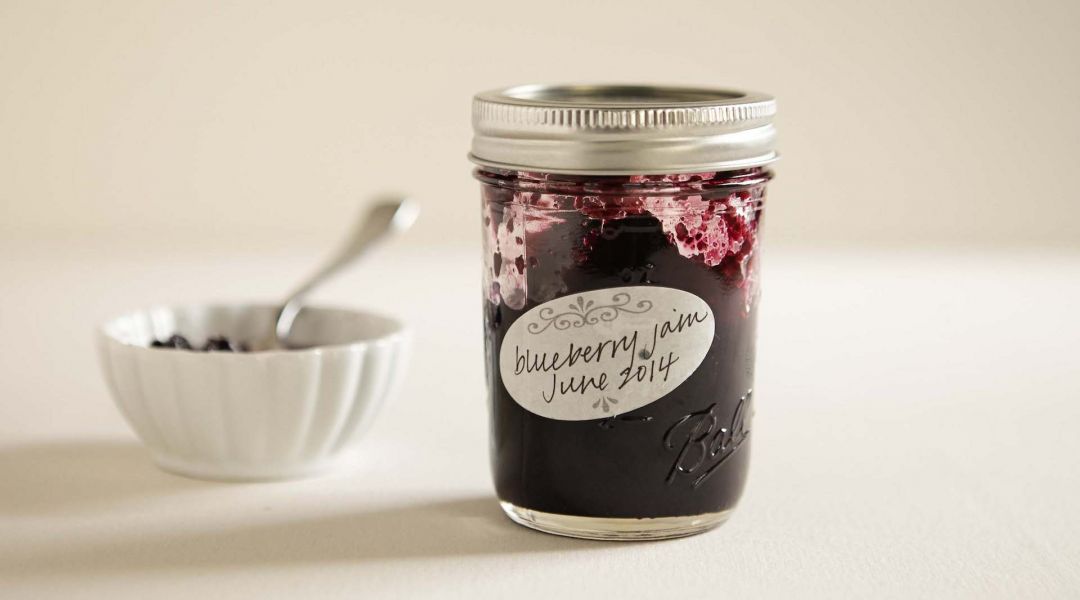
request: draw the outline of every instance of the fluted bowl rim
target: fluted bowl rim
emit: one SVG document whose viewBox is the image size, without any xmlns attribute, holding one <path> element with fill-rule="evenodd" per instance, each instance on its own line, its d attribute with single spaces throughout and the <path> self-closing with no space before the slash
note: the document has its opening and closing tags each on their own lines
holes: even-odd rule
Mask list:
<svg viewBox="0 0 1080 600">
<path fill-rule="evenodd" d="M 408 328 L 400 319 L 377 312 L 325 305 L 311 305 L 303 307 L 294 326 L 294 333 L 304 337 L 304 326 L 311 317 L 330 320 L 341 325 L 354 325 L 354 334 L 344 339 L 317 339 L 294 348 L 249 351 L 245 352 L 203 352 L 151 347 L 150 340 L 132 330 L 139 319 L 162 325 L 162 330 L 153 337 L 163 339 L 174 333 L 188 334 L 183 331 L 166 331 L 165 326 L 171 317 L 184 316 L 195 320 L 197 313 L 214 312 L 237 315 L 246 313 L 254 317 L 253 327 L 259 331 L 255 335 L 243 336 L 260 338 L 272 331 L 272 320 L 279 306 L 267 303 L 194 303 L 173 305 L 157 305 L 128 311 L 108 319 L 98 326 L 97 335 L 111 343 L 156 352 L 170 352 L 199 356 L 206 360 L 258 360 L 266 356 L 316 354 L 332 350 L 342 350 L 366 346 L 396 343 L 400 338 L 409 334 Z M 223 335 L 228 332 L 218 331 L 215 335 Z"/>
</svg>

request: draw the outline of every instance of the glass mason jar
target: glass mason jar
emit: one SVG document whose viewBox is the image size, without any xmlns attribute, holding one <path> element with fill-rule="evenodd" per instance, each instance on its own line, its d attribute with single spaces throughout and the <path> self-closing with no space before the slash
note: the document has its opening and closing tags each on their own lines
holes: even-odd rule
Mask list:
<svg viewBox="0 0 1080 600">
<path fill-rule="evenodd" d="M 474 101 L 474 137 L 471 157 L 482 185 L 485 341 L 494 485 L 505 512 L 517 523 L 552 533 L 594 539 L 655 539 L 699 533 L 726 521 L 743 491 L 748 467 L 758 286 L 759 226 L 774 151 L 773 98 L 764 95 L 725 90 L 640 86 L 523 86 L 479 94 Z"/>
</svg>

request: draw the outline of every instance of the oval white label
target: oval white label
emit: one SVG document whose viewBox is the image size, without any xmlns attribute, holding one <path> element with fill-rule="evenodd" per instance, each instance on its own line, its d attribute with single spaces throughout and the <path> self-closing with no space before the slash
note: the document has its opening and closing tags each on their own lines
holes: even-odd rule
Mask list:
<svg viewBox="0 0 1080 600">
<path fill-rule="evenodd" d="M 558 420 L 589 420 L 619 415 L 647 405 L 671 392 L 697 369 L 710 349 L 715 331 L 714 315 L 706 302 L 694 294 L 672 288 L 637 286 L 599 290 L 564 296 L 531 309 L 514 322 L 503 339 L 500 354 L 500 374 L 505 387 L 518 404 L 537 415 Z"/>
</svg>

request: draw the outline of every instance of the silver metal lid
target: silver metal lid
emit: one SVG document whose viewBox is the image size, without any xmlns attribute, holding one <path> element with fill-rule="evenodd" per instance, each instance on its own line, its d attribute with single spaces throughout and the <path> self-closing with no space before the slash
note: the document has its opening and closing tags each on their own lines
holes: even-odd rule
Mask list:
<svg viewBox="0 0 1080 600">
<path fill-rule="evenodd" d="M 776 159 L 774 126 L 775 100 L 766 94 L 710 88 L 634 85 L 524 85 L 481 93 L 474 97 L 471 160 L 485 166 L 515 170 L 579 174 L 658 174 L 729 170 L 766 164 Z"/>
</svg>

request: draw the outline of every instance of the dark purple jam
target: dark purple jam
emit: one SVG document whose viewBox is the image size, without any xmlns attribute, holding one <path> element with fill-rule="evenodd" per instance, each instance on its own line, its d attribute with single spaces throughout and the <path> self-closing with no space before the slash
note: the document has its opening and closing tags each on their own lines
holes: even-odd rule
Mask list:
<svg viewBox="0 0 1080 600">
<path fill-rule="evenodd" d="M 174 334 L 163 340 L 152 340 L 149 347 L 156 348 L 160 348 L 190 350 L 206 352 L 247 352 L 248 348 L 241 342 L 230 339 L 224 336 L 213 336 L 208 338 L 204 345 L 198 348 L 194 347 L 191 343 L 185 336 L 178 334 Z"/>
<path fill-rule="evenodd" d="M 757 300 L 758 229 L 769 171 L 757 168 L 731 172 L 627 177 L 585 177 L 479 169 L 477 175 L 483 185 L 485 248 L 485 342 L 492 427 L 492 465 L 498 498 L 523 508 L 566 515 L 635 518 L 695 515 L 733 509 L 743 491 L 748 465 Z M 548 419 L 526 410 L 509 395 L 498 370 L 501 343 L 512 323 L 532 308 L 565 295 L 624 286 L 663 286 L 691 293 L 706 301 L 715 318 L 715 336 L 702 364 L 673 391 L 642 408 L 600 419 L 575 421 Z"/>
</svg>

